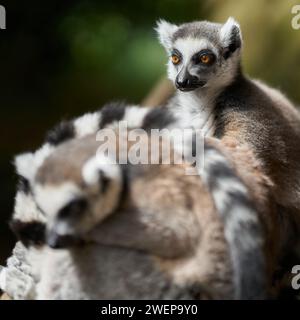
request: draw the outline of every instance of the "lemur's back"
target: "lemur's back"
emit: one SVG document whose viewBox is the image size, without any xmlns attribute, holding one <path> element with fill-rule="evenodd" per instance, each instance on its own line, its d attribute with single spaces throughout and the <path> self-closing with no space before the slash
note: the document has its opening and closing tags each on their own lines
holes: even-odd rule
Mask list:
<svg viewBox="0 0 300 320">
<path fill-rule="evenodd" d="M 248 144 L 260 161 L 266 174 L 271 178 L 274 183 L 274 193 L 276 201 L 281 205 L 293 209 L 300 210 L 300 150 L 299 146 L 300 140 L 300 118 L 299 113 L 289 101 L 278 91 L 256 81 L 252 81 L 240 75 L 233 84 L 224 90 L 217 100 L 216 109 L 216 117 L 217 117 L 215 134 L 220 140 L 229 136 L 234 138 L 242 144 Z"/>
</svg>

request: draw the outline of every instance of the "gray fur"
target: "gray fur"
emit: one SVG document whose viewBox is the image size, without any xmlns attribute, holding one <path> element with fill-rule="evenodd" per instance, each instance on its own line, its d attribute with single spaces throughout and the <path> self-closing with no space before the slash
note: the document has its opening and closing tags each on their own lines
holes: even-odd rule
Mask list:
<svg viewBox="0 0 300 320">
<path fill-rule="evenodd" d="M 266 298 L 266 289 L 267 285 L 266 278 L 266 261 L 263 253 L 265 241 L 261 224 L 257 211 L 249 196 L 244 184 L 236 174 L 231 166 L 222 154 L 216 148 L 210 147 L 205 147 L 205 167 L 203 177 L 211 193 L 218 211 L 224 222 L 225 236 L 231 248 L 231 256 L 233 263 L 235 279 L 236 298 L 243 299 L 261 299 Z"/>
<path fill-rule="evenodd" d="M 218 23 L 214 23 L 207 21 L 194 21 L 196 22 L 185 23 L 181 24 L 172 36 L 172 38 L 173 44 L 177 39 L 182 38 L 189 38 L 189 37 L 201 39 L 201 38 L 205 38 L 210 40 L 216 47 L 220 46 L 219 31 L 222 26 L 222 24 Z"/>
<path fill-rule="evenodd" d="M 75 248 L 70 250 L 50 251 L 44 253 L 44 258 L 46 262 L 42 268 L 40 276 L 42 280 L 37 286 L 37 299 L 56 300 L 125 299 L 194 299 L 188 288 L 182 288 L 174 284 L 161 272 L 157 268 L 153 259 L 146 254 L 140 252 L 122 248 L 97 245 L 89 245 L 81 248 Z M 62 281 L 62 279 L 67 279 L 67 281 Z"/>
</svg>

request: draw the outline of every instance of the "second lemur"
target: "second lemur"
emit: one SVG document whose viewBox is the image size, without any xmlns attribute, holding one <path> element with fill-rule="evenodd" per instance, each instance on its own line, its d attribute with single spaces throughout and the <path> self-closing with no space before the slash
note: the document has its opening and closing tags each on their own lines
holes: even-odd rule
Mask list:
<svg viewBox="0 0 300 320">
<path fill-rule="evenodd" d="M 300 118 L 299 113 L 290 101 L 278 91 L 258 81 L 248 78 L 244 73 L 241 66 L 241 59 L 242 39 L 240 26 L 233 18 L 229 18 L 225 24 L 212 23 L 205 21 L 186 23 L 178 26 L 162 20 L 158 22 L 157 30 L 160 41 L 165 48 L 169 56 L 168 69 L 168 77 L 178 89 L 166 106 L 185 123 L 202 129 L 207 136 L 213 136 L 223 140 L 228 138 L 235 139 L 239 145 L 248 145 L 262 165 L 264 172 L 271 178 L 274 183 L 273 193 L 277 203 L 281 209 L 283 221 L 283 230 L 287 229 L 286 235 L 297 235 L 297 229 L 300 224 Z"/>
</svg>

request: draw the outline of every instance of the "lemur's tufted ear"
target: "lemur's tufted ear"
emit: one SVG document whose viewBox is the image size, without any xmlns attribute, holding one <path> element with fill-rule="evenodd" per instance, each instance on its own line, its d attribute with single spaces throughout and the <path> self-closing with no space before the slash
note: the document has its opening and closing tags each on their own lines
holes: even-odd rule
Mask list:
<svg viewBox="0 0 300 320">
<path fill-rule="evenodd" d="M 34 157 L 33 153 L 27 152 L 29 153 L 24 153 L 16 156 L 14 160 L 14 163 L 16 171 L 18 175 L 23 177 L 30 181 L 33 179 L 35 173 L 34 162 Z"/>
<path fill-rule="evenodd" d="M 242 42 L 242 38 L 240 26 L 239 23 L 233 18 L 231 16 L 221 28 L 220 32 L 220 36 L 221 44 L 222 42 L 224 48 L 228 48 L 231 53 L 235 51 L 237 49 L 241 47 Z"/>
<path fill-rule="evenodd" d="M 174 24 L 172 24 L 162 19 L 157 21 L 157 25 L 155 29 L 158 34 L 158 37 L 160 42 L 165 48 L 168 52 L 171 49 L 172 45 L 172 37 L 175 32 L 178 28 L 178 26 Z"/>
<path fill-rule="evenodd" d="M 30 152 L 21 154 L 16 156 L 14 160 L 14 164 L 16 169 L 17 174 L 25 178 L 30 182 L 34 180 L 36 173 L 38 169 L 43 163 L 47 157 L 52 153 L 53 147 L 48 144 L 45 144 L 45 145 L 33 153 Z"/>
</svg>

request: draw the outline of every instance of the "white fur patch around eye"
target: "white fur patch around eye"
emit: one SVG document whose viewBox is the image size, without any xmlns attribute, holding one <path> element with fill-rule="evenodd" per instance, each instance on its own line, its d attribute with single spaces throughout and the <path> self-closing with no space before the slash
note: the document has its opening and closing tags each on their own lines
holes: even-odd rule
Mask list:
<svg viewBox="0 0 300 320">
<path fill-rule="evenodd" d="M 220 30 L 220 39 L 224 46 L 228 46 L 230 43 L 232 32 L 233 28 L 236 27 L 240 30 L 240 26 L 238 22 L 232 17 L 229 17 L 225 24 L 224 24 Z"/>
<path fill-rule="evenodd" d="M 216 55 L 218 53 L 217 52 L 211 42 L 210 42 L 206 39 L 200 39 L 189 37 L 187 38 L 179 38 L 179 39 L 175 41 L 174 46 L 182 55 L 184 63 L 189 61 L 193 55 L 202 50 L 208 49 L 212 50 Z"/>
<path fill-rule="evenodd" d="M 99 129 L 100 115 L 99 111 L 94 113 L 89 113 L 75 120 L 74 123 L 75 128 L 76 132 L 76 137 L 78 138 L 91 134 L 96 133 Z"/>
<path fill-rule="evenodd" d="M 45 212 L 47 216 L 55 216 L 59 210 L 71 201 L 81 196 L 82 194 L 81 190 L 72 182 L 68 181 L 60 185 L 42 185 L 38 184 L 34 186 L 35 199 L 40 208 Z"/>
<path fill-rule="evenodd" d="M 172 24 L 162 19 L 158 21 L 157 22 L 157 26 L 155 29 L 158 34 L 158 37 L 160 42 L 165 48 L 168 52 L 171 49 L 172 45 L 172 37 L 178 28 L 178 26 L 174 24 Z"/>
<path fill-rule="evenodd" d="M 115 161 L 111 159 L 107 156 L 101 154 L 93 157 L 86 162 L 83 167 L 82 171 L 82 175 L 85 182 L 90 185 L 97 184 L 99 181 L 99 171 L 102 170 L 107 178 L 117 181 L 115 180 L 120 181 L 121 179 L 121 171 L 120 167 Z"/>
</svg>

